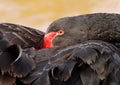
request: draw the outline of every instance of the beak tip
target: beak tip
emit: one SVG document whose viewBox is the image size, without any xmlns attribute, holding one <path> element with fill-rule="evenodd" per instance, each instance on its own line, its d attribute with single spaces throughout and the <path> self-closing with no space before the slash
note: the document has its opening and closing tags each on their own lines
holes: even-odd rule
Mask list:
<svg viewBox="0 0 120 85">
<path fill-rule="evenodd" d="M 62 30 L 60 30 L 56 33 L 59 35 L 63 35 L 64 33 L 64 31 Z"/>
</svg>

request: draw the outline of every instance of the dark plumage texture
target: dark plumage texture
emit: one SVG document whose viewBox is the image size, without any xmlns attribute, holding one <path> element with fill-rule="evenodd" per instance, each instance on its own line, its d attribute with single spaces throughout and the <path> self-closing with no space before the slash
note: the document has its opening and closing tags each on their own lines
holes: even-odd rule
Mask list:
<svg viewBox="0 0 120 85">
<path fill-rule="evenodd" d="M 43 42 L 44 32 L 42 32 L 36 29 L 20 25 L 16 24 L 8 23 L 0 23 L 0 38 L 5 38 L 3 39 L 7 40 L 8 43 L 12 45 L 14 44 L 18 44 L 21 45 L 22 48 L 34 47 L 38 49 L 42 48 L 43 43 L 44 41 Z"/>
<path fill-rule="evenodd" d="M 37 32 L 37 30 L 27 28 L 22 26 L 11 24 L 0 24 L 0 79 L 0 85 L 35 85 L 120 85 L 120 59 L 119 38 L 120 32 L 119 25 L 120 24 L 119 19 L 120 15 L 119 14 L 115 14 L 97 13 L 99 14 L 94 14 L 82 15 L 74 17 L 69 17 L 60 19 L 54 22 L 49 26 L 48 31 L 48 32 L 61 30 L 62 28 L 65 32 L 65 34 L 61 36 L 56 37 L 56 38 L 53 42 L 54 46 L 59 46 L 57 47 L 37 50 L 35 50 L 34 47 L 39 47 L 37 42 L 43 39 L 42 34 L 45 35 L 42 32 L 38 33 L 39 38 L 35 35 Z M 15 37 L 12 42 L 12 36 L 16 36 Z M 7 78 L 8 82 L 6 84 L 6 80 Z M 21 43 L 19 42 L 17 41 L 21 41 Z M 10 34 L 10 39 L 9 37 Z M 27 42 L 28 44 L 25 43 Z"/>
<path fill-rule="evenodd" d="M 43 40 L 44 32 L 42 32 L 38 30 L 28 27 L 16 24 L 8 23 L 0 23 L 0 85 L 18 85 L 20 83 L 24 84 L 20 81 L 20 77 L 21 78 L 25 76 L 35 68 L 35 63 L 32 57 L 34 56 L 35 51 L 34 47 L 35 48 L 39 49 L 42 48 L 44 40 L 43 42 Z"/>
<path fill-rule="evenodd" d="M 50 26 L 48 28 L 47 32 L 56 31 L 60 30 L 61 29 L 65 31 L 65 34 L 56 38 L 53 42 L 54 46 L 68 46 L 72 45 L 88 40 L 101 40 L 106 41 L 112 43 L 118 47 L 120 47 L 119 45 L 120 39 L 119 40 L 120 36 L 120 14 L 101 13 L 97 13 L 93 14 L 88 14 L 77 16 L 69 17 L 65 17 L 57 20 L 50 24 Z"/>
<path fill-rule="evenodd" d="M 28 75 L 21 80 L 25 83 L 28 83 L 34 85 L 76 85 L 113 85 L 114 82 L 114 85 L 120 85 L 120 80 L 118 74 L 119 76 L 120 70 L 120 54 L 119 49 L 118 49 L 113 45 L 112 44 L 101 41 L 87 41 L 80 44 L 71 46 L 63 49 L 45 49 L 37 51 L 36 55 L 35 55 L 34 59 L 36 62 L 36 68 Z M 48 52 L 47 54 L 45 53 Z"/>
<path fill-rule="evenodd" d="M 14 45 L 16 44 L 12 45 L 8 44 L 7 42 L 6 46 L 4 42 L 5 47 L 7 48 L 1 49 L 0 50 L 0 85 L 15 85 L 19 84 L 17 80 L 19 80 L 19 78 L 21 78 L 25 76 L 35 68 L 35 63 L 33 59 L 29 54 L 31 53 L 30 51 L 26 51 L 22 50 L 22 48 L 18 45 Z M 1 44 L 2 46 L 2 43 Z M 9 47 L 6 47 L 7 46 Z"/>
</svg>

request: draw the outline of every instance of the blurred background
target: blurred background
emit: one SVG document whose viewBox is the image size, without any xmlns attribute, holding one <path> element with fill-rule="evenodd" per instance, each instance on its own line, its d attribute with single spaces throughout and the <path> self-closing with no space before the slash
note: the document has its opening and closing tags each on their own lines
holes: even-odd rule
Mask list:
<svg viewBox="0 0 120 85">
<path fill-rule="evenodd" d="M 13 23 L 35 28 L 40 30 L 45 31 L 46 29 L 49 25 L 51 23 L 55 20 L 61 18 L 61 17 L 72 16 L 84 14 L 96 13 L 100 12 L 105 13 L 105 12 L 110 13 L 120 13 L 120 1 L 118 0 L 0 0 L 0 23 L 5 22 Z"/>
</svg>

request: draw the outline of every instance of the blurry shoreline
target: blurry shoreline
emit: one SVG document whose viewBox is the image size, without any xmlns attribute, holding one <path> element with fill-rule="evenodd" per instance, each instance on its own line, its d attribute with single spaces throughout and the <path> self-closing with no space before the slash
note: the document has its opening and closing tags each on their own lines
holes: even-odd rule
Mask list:
<svg viewBox="0 0 120 85">
<path fill-rule="evenodd" d="M 18 24 L 26 26 L 35 28 L 45 32 L 47 27 L 48 27 L 50 23 L 51 23 L 55 20 L 63 17 L 70 16 L 74 16 L 84 14 L 96 13 L 100 12 L 105 13 L 120 13 L 120 4 L 119 0 L 99 0 L 101 1 L 93 0 L 68 0 L 70 1 L 64 0 L 57 0 L 53 1 L 49 0 L 45 1 L 41 0 L 0 0 L 0 23 L 1 23 L 5 22 Z"/>
</svg>

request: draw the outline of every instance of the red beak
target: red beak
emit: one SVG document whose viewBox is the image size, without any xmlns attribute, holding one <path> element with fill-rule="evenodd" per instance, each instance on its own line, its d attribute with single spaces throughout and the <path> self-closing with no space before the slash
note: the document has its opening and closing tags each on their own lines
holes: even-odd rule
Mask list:
<svg viewBox="0 0 120 85">
<path fill-rule="evenodd" d="M 49 48 L 53 47 L 52 42 L 56 37 L 64 34 L 64 31 L 62 30 L 60 30 L 56 32 L 51 32 L 45 35 L 44 38 L 44 43 L 43 48 Z"/>
</svg>

